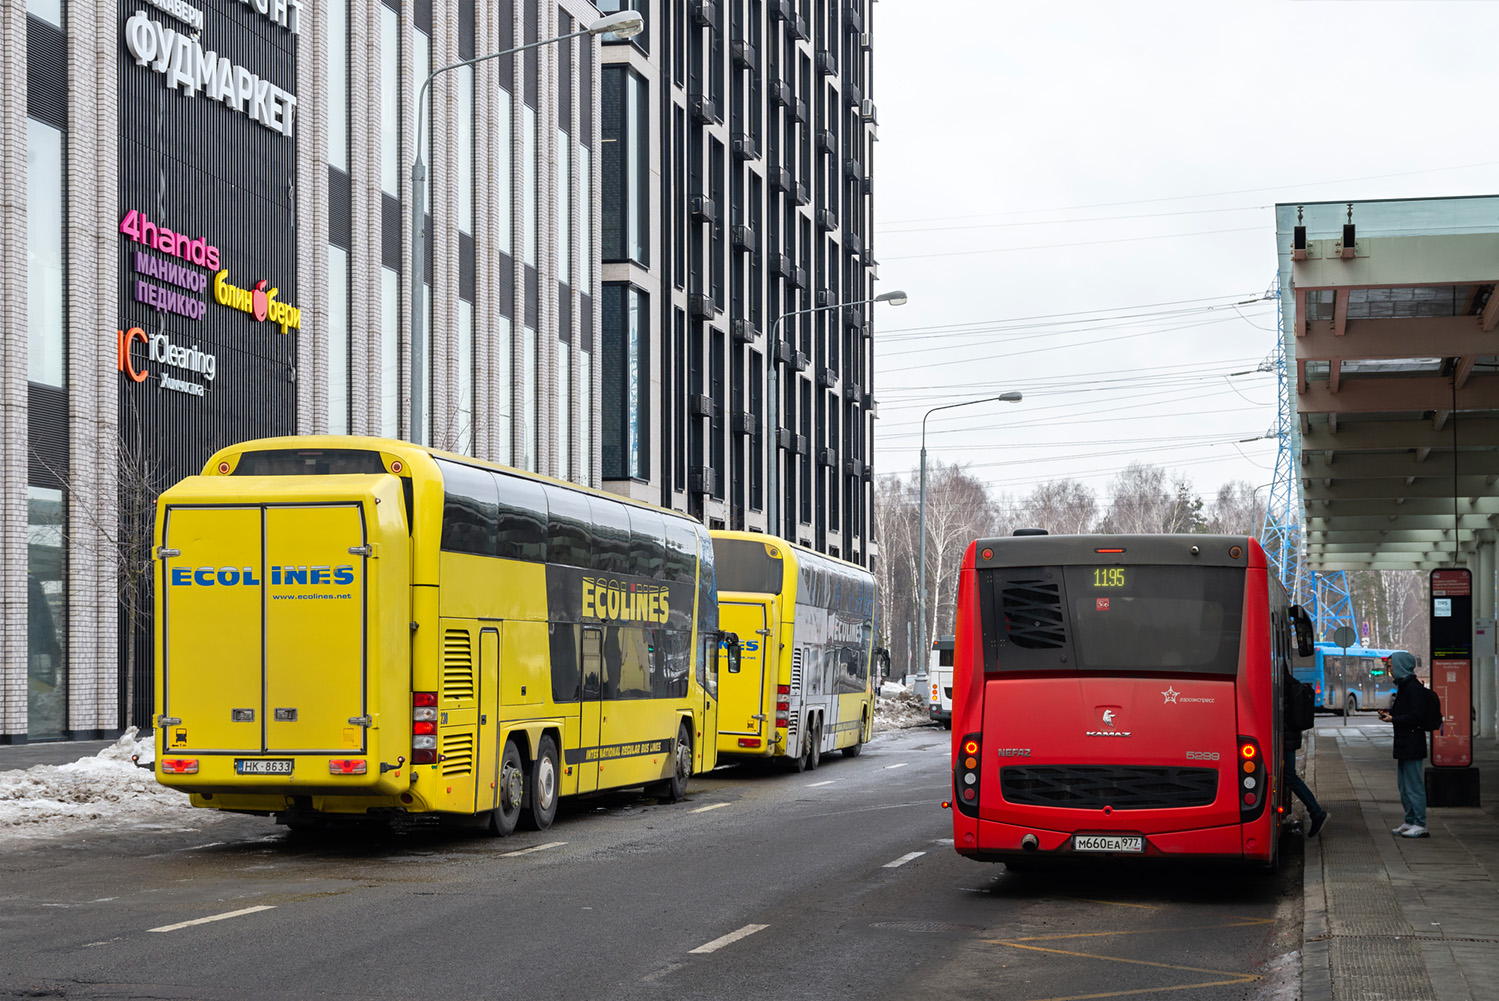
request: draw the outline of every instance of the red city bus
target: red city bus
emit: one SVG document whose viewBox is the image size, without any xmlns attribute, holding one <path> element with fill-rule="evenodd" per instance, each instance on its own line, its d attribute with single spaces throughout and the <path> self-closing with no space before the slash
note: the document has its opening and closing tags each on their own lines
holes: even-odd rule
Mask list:
<svg viewBox="0 0 1499 1001">
<path fill-rule="evenodd" d="M 953 691 L 954 838 L 957 852 L 977 860 L 1016 863 L 1086 856 L 1236 859 L 1274 868 L 1285 809 L 1282 781 L 1282 677 L 1293 647 L 1292 607 L 1254 538 L 1209 535 L 1055 536 L 1024 530 L 1015 537 L 980 540 L 968 548 L 959 575 Z"/>
</svg>

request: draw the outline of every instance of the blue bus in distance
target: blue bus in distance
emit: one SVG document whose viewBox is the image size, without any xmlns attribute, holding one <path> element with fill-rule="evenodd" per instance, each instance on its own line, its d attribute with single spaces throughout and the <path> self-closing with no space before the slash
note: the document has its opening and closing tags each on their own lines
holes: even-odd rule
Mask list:
<svg viewBox="0 0 1499 1001">
<path fill-rule="evenodd" d="M 1297 679 L 1313 687 L 1315 704 L 1318 709 L 1344 715 L 1389 706 L 1395 687 L 1389 673 L 1388 658 L 1395 650 L 1357 646 L 1342 648 L 1328 642 L 1317 642 L 1313 657 L 1294 659 L 1293 674 Z"/>
</svg>

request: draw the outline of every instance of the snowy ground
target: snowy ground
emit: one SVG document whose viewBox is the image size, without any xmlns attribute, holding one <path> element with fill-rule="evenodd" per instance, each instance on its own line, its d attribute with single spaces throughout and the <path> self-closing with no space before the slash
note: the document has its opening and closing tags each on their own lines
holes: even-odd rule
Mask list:
<svg viewBox="0 0 1499 1001">
<path fill-rule="evenodd" d="M 875 731 L 919 726 L 930 723 L 928 703 L 902 685 L 887 682 L 881 688 L 876 700 L 875 717 Z"/>
<path fill-rule="evenodd" d="M 131 759 L 133 754 L 149 764 L 155 754 L 151 740 L 135 740 L 136 731 L 133 727 L 114 744 L 91 756 L 61 766 L 41 765 L 22 770 L 0 771 L 0 844 L 18 839 L 43 839 L 103 829 L 176 830 L 201 827 L 207 812 L 190 807 L 187 796 L 157 784 L 150 769 L 138 767 Z"/>
</svg>

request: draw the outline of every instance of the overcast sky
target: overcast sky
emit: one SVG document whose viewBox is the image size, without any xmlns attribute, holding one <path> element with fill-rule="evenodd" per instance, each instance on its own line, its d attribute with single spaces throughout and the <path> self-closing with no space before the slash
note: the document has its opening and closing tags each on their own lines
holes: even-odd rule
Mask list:
<svg viewBox="0 0 1499 1001">
<path fill-rule="evenodd" d="M 1274 431 L 1275 375 L 1252 372 L 1275 348 L 1275 311 L 1263 297 L 1276 273 L 1274 203 L 1499 193 L 1499 134 L 1489 125 L 1499 2 L 1018 3 L 1011 0 L 881 0 L 874 11 L 874 91 L 880 121 L 874 169 L 879 292 L 904 287 L 909 305 L 876 307 L 877 473 L 907 472 L 917 465 L 921 415 L 930 407 L 1018 389 L 1022 404 L 985 403 L 930 417 L 927 427 L 928 460 L 963 461 L 999 490 L 1023 495 L 1038 482 L 1066 476 L 1083 480 L 1105 497 L 1109 480 L 1132 459 L 1161 465 L 1189 479 L 1207 501 L 1229 479 L 1267 485 L 1274 471 L 1275 441 L 1238 442 Z"/>
</svg>

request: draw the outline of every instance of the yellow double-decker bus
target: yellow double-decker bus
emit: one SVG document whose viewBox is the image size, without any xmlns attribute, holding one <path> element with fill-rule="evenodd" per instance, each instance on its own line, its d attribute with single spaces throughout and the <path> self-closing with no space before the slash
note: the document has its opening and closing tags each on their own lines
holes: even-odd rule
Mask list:
<svg viewBox="0 0 1499 1001">
<path fill-rule="evenodd" d="M 845 756 L 856 756 L 871 737 L 877 679 L 872 671 L 877 605 L 874 579 L 864 568 L 764 534 L 713 530 L 714 561 L 719 591 L 719 622 L 739 639 L 739 660 L 720 673 L 719 757 L 783 758 L 797 771 L 817 767 L 823 754 L 841 749 Z"/>
<path fill-rule="evenodd" d="M 718 634 L 712 546 L 706 528 L 686 516 L 497 465 L 387 439 L 321 436 L 253 440 L 216 453 L 200 475 L 187 478 L 161 495 L 156 521 L 156 632 L 157 778 L 203 807 L 270 815 L 296 829 L 407 813 L 472 818 L 496 834 L 552 824 L 560 797 L 642 785 L 667 800 L 681 799 L 691 774 L 715 765 Z"/>
</svg>

